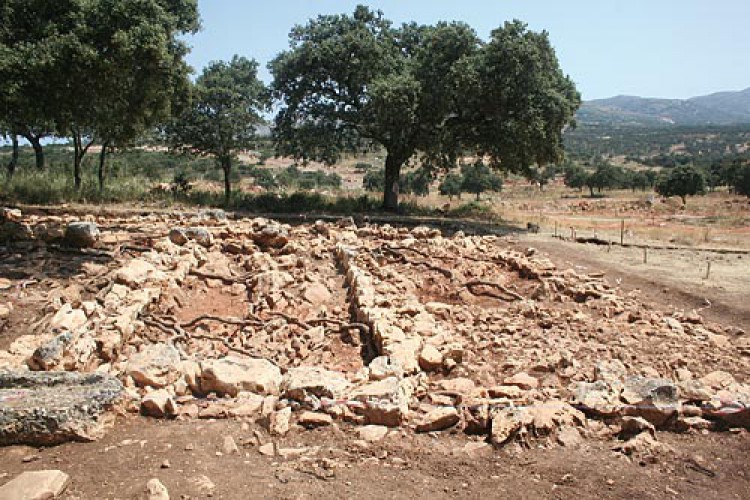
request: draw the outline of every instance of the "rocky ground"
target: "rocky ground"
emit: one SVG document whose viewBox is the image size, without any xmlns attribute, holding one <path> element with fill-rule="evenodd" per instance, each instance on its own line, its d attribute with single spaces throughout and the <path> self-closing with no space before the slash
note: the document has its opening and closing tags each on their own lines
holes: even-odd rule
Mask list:
<svg viewBox="0 0 750 500">
<path fill-rule="evenodd" d="M 503 237 L 444 234 L 432 228 L 358 224 L 349 219 L 291 226 L 264 219 L 231 219 L 221 211 L 133 216 L 32 215 L 6 209 L 2 212 L 0 269 L 0 443 L 7 445 L 0 488 L 23 488 L 21 472 L 59 469 L 70 477 L 28 478 L 32 487 L 56 488 L 69 497 L 167 498 L 165 489 L 174 497 L 310 496 L 333 490 L 336 496 L 374 496 L 495 495 L 502 489 L 512 496 L 629 496 L 639 492 L 652 497 L 720 491 L 741 498 L 750 492 L 743 465 L 747 461 L 750 423 L 750 338 L 740 327 L 703 317 L 700 310 L 664 312 L 637 293 L 614 288 L 601 273 L 560 268 L 533 248 L 514 249 Z M 84 463 L 96 470 L 114 470 L 102 483 Z M 230 489 L 229 476 L 242 479 Z M 657 483 L 638 483 L 647 476 Z M 376 487 L 387 476 L 389 486 Z"/>
</svg>

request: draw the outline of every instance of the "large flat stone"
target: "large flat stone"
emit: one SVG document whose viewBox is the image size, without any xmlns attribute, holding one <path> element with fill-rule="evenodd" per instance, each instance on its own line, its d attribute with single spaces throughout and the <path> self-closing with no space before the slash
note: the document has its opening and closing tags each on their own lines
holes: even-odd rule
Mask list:
<svg viewBox="0 0 750 500">
<path fill-rule="evenodd" d="M 122 385 L 117 379 L 103 374 L 82 374 L 67 372 L 42 372 L 0 371 L 0 445 L 18 444 L 41 445 L 52 445 L 70 441 L 90 441 L 102 436 L 103 426 L 100 417 L 123 393 Z"/>
<path fill-rule="evenodd" d="M 19 475 L 7 483 L 0 487 L 0 499 L 9 500 L 48 500 L 56 498 L 64 491 L 69 482 L 69 476 L 63 472 L 58 470 L 44 470 L 40 471 L 28 471 Z"/>
<path fill-rule="evenodd" d="M 279 368 L 267 360 L 238 356 L 228 356 L 218 360 L 212 360 L 201 363 L 201 388 L 204 393 L 215 392 L 222 395 L 227 394 L 235 398 L 242 391 L 246 391 L 266 395 L 278 395 L 282 376 Z"/>
</svg>

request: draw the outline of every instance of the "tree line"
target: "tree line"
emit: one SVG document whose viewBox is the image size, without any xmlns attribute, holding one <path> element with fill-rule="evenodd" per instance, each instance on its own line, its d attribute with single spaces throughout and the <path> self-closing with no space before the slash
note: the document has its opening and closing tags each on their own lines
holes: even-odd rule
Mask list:
<svg viewBox="0 0 750 500">
<path fill-rule="evenodd" d="M 470 26 L 459 22 L 393 24 L 381 12 L 359 5 L 352 14 L 322 15 L 290 30 L 289 47 L 268 64 L 274 81 L 267 87 L 258 79 L 258 62 L 242 56 L 209 64 L 193 82 L 185 57 L 189 53 L 183 37 L 200 29 L 197 0 L 6 0 L 0 7 L 0 128 L 16 147 L 21 136 L 35 149 L 37 168 L 44 169 L 44 138 L 67 137 L 73 145 L 73 180 L 80 189 L 82 160 L 93 144 L 100 145 L 99 186 L 105 185 L 107 152 L 135 144 L 138 140 L 159 141 L 174 150 L 209 156 L 223 172 L 227 201 L 231 194 L 232 171 L 237 152 L 251 146 L 272 105 L 277 110 L 272 129 L 275 154 L 333 164 L 347 153 L 381 148 L 386 152 L 382 204 L 388 210 L 397 209 L 401 171 L 408 162 L 417 159 L 429 173 L 456 167 L 463 156 L 483 158 L 482 168 L 530 175 L 546 165 L 563 160 L 563 130 L 572 124 L 581 99 L 572 80 L 563 73 L 547 33 L 530 31 L 520 20 L 503 24 L 484 41 Z M 12 158 L 7 173 L 12 176 L 16 164 Z"/>
</svg>

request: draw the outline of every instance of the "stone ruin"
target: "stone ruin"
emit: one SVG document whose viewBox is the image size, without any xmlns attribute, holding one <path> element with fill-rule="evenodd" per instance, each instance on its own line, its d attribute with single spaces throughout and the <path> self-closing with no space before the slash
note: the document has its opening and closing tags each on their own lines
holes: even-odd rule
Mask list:
<svg viewBox="0 0 750 500">
<path fill-rule="evenodd" d="M 1 265 L 35 268 L 30 280 L 8 280 L 4 288 L 37 300 L 37 319 L 0 354 L 0 443 L 54 444 L 71 439 L 95 439 L 113 412 L 132 412 L 155 418 L 234 418 L 261 422 L 274 436 L 340 421 L 379 433 L 376 426 L 409 428 L 417 432 L 460 431 L 501 447 L 510 443 L 572 446 L 584 439 L 609 439 L 625 453 L 660 450 L 655 431 L 701 432 L 750 427 L 750 341 L 740 329 L 708 322 L 694 311 L 665 314 L 608 284 L 603 276 L 559 268 L 532 250 L 514 251 L 506 239 L 496 236 L 445 235 L 436 229 L 319 221 L 291 226 L 267 219 L 229 219 L 221 210 L 192 214 L 88 216 L 83 222 L 71 216 L 30 215 L 4 210 L 1 231 L 17 252 Z M 6 291 L 0 306 L 4 322 L 14 313 Z M 62 264 L 75 266 L 67 278 L 52 275 Z"/>
</svg>

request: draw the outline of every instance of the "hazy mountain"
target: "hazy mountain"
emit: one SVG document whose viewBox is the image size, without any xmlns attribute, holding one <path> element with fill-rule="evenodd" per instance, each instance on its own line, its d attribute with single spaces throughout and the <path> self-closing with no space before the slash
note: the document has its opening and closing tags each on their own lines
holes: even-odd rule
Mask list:
<svg viewBox="0 0 750 500">
<path fill-rule="evenodd" d="M 735 92 L 722 92 L 683 100 L 679 99 L 661 99 L 630 96 L 619 96 L 611 98 L 588 101 L 583 104 L 578 114 L 578 121 L 582 124 L 633 125 L 647 126 L 660 125 L 721 125 L 750 124 L 750 88 Z"/>
</svg>

